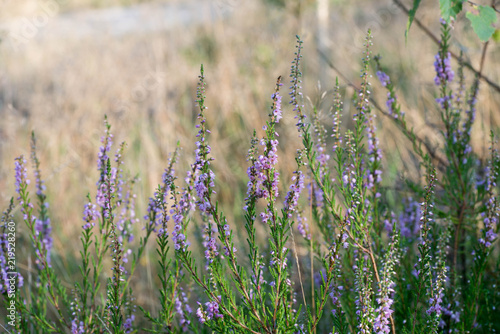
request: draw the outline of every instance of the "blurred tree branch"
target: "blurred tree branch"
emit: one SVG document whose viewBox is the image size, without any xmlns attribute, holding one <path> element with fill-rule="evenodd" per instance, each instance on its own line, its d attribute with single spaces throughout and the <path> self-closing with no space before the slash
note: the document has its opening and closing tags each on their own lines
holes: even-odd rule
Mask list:
<svg viewBox="0 0 500 334">
<path fill-rule="evenodd" d="M 463 61 L 464 66 L 468 68 L 472 71 L 488 84 L 489 86 L 493 88 L 500 94 L 500 86 L 487 77 L 482 74 L 481 71 L 477 70 L 467 61 Z M 440 43 L 438 38 L 422 23 L 419 19 L 415 18 L 414 21 L 421 30 L 432 40 L 438 45 Z M 409 11 L 403 3 L 399 0 L 394 0 L 394 3 L 397 5 L 408 15 Z M 449 51 L 453 58 L 459 60 L 460 56 L 450 50 Z M 486 49 L 483 49 L 483 54 Z M 482 60 L 482 65 L 484 62 Z"/>
</svg>

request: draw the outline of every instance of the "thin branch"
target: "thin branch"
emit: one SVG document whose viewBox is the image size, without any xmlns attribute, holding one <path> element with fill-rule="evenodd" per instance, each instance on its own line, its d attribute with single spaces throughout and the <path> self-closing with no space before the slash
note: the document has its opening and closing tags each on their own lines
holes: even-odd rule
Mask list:
<svg viewBox="0 0 500 334">
<path fill-rule="evenodd" d="M 480 71 L 476 70 L 469 62 L 463 61 L 464 66 L 468 68 L 476 74 L 490 86 L 495 89 L 500 94 L 500 85 L 494 82 L 486 76 L 480 74 Z M 414 17 L 414 21 L 421 30 L 434 42 L 439 45 L 439 40 L 420 20 Z M 409 10 L 402 4 L 400 0 L 394 0 L 394 4 L 395 2 L 408 16 Z M 449 50 L 451 56 L 457 60 L 459 60 L 460 56 L 453 52 L 454 51 Z M 493 6 L 492 8 L 496 10 Z"/>
</svg>

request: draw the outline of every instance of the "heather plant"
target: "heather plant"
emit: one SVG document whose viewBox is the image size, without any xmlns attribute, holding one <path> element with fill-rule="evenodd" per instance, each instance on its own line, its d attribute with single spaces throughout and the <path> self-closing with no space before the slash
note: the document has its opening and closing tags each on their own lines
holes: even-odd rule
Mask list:
<svg viewBox="0 0 500 334">
<path fill-rule="evenodd" d="M 142 220 L 136 217 L 135 177 L 130 177 L 124 169 L 125 142 L 113 152 L 113 136 L 107 119 L 97 159 L 98 177 L 95 195 L 88 194 L 83 213 L 80 253 L 80 279 L 68 288 L 51 264 L 52 239 L 50 213 L 33 134 L 31 158 L 35 176 L 36 205 L 31 203 L 26 159 L 21 156 L 15 160 L 16 198 L 3 214 L 0 254 L 2 300 L 10 318 L 4 326 L 8 332 L 134 333 L 139 332 L 168 333 L 439 333 L 489 333 L 500 329 L 494 313 L 499 304 L 498 217 L 498 175 L 500 163 L 493 131 L 490 137 L 489 159 L 483 162 L 470 146 L 479 89 L 478 77 L 467 91 L 463 63 L 455 76 L 448 51 L 450 32 L 449 24 L 443 21 L 441 45 L 435 58 L 436 107 L 442 121 L 439 152 L 415 135 L 397 99 L 397 86 L 373 52 L 370 32 L 366 39 L 361 72 L 361 84 L 355 95 L 352 110 L 344 110 L 342 91 L 338 78 L 335 83 L 330 126 L 322 122 L 319 108 L 305 108 L 302 90 L 302 41 L 299 36 L 289 78 L 289 109 L 284 102 L 283 77 L 278 77 L 269 104 L 268 119 L 260 132 L 254 131 L 248 150 L 247 184 L 241 221 L 229 221 L 217 200 L 217 171 L 212 165 L 210 126 L 207 121 L 206 80 L 202 65 L 196 99 L 198 109 L 195 159 L 183 176 L 177 172 L 180 144 L 172 153 Z M 395 205 L 388 200 L 389 185 L 384 183 L 384 160 L 377 136 L 376 117 L 372 95 L 374 89 L 387 89 L 386 110 L 382 110 L 407 139 L 419 161 L 424 177 L 405 181 Z M 281 123 L 287 108 L 293 112 L 302 147 L 296 147 L 295 169 L 290 180 L 283 180 L 278 152 Z M 148 256 L 147 246 L 154 247 L 157 309 L 147 309 L 138 303 L 133 278 L 142 258 Z M 15 232 L 21 230 L 20 219 L 25 222 L 36 266 L 22 276 L 14 257 Z M 343 112 L 353 116 L 350 128 L 342 126 Z M 372 65 L 381 84 L 372 88 Z M 245 230 L 245 242 L 239 242 L 239 230 Z M 17 205 L 21 217 L 12 216 Z"/>
</svg>

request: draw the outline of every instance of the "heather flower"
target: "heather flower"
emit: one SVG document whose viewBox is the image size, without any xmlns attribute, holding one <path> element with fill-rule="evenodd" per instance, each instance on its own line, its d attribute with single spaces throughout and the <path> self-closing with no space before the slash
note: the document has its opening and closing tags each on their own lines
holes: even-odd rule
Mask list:
<svg viewBox="0 0 500 334">
<path fill-rule="evenodd" d="M 367 133 L 368 149 L 367 155 L 369 156 L 370 169 L 367 176 L 367 182 L 366 187 L 374 192 L 376 189 L 376 185 L 380 183 L 382 180 L 381 176 L 382 172 L 379 168 L 382 156 L 381 151 L 379 148 L 379 141 L 375 134 L 376 128 L 374 122 L 374 115 L 370 115 L 367 119 L 368 126 L 366 128 Z"/>
<path fill-rule="evenodd" d="M 300 70 L 300 61 L 302 57 L 301 51 L 302 49 L 302 41 L 297 35 L 297 42 L 295 56 L 294 60 L 292 61 L 291 72 L 290 76 L 292 79 L 291 81 L 290 92 L 289 94 L 291 98 L 290 103 L 294 106 L 293 111 L 297 113 L 297 114 L 294 118 L 298 120 L 296 126 L 300 132 L 305 126 L 305 122 L 306 116 L 302 110 L 304 106 L 300 104 L 298 99 L 302 98 L 301 85 L 301 80 L 302 74 Z"/>
<path fill-rule="evenodd" d="M 399 228 L 401 236 L 402 236 L 410 240 L 418 235 L 420 231 L 420 218 L 422 214 L 421 209 L 421 204 L 411 198 L 409 198 L 404 200 L 403 203 L 404 208 L 403 212 L 399 216 Z"/>
<path fill-rule="evenodd" d="M 131 315 L 125 319 L 125 321 L 123 325 L 123 327 L 125 331 L 125 333 L 131 333 L 133 329 L 132 325 L 135 319 L 135 315 L 131 314 L 133 315 Z"/>
<path fill-rule="evenodd" d="M 206 310 L 203 310 L 202 304 L 198 303 L 200 308 L 198 308 L 196 313 L 198 317 L 200 322 L 203 323 L 209 320 L 215 319 L 219 319 L 223 317 L 219 310 L 219 305 L 221 301 L 221 296 L 218 296 L 218 301 L 214 301 L 206 302 L 205 304 Z"/>
<path fill-rule="evenodd" d="M 272 99 L 276 102 L 275 103 L 273 106 L 272 117 L 273 115 L 275 123 L 279 123 L 279 122 L 282 118 L 282 108 L 281 104 L 282 100 L 282 96 L 280 94 L 278 90 L 277 92 L 272 95 Z M 283 84 L 279 84 L 280 86 Z"/>
<path fill-rule="evenodd" d="M 82 227 L 85 229 L 89 229 L 90 227 L 95 225 L 95 221 L 99 218 L 99 213 L 96 209 L 96 205 L 91 203 L 91 201 L 84 205 L 83 220 L 86 224 Z"/>
<path fill-rule="evenodd" d="M 25 157 L 21 156 L 15 159 L 15 185 L 16 191 L 19 195 L 23 184 L 29 184 L 30 182 L 27 176 L 27 170 L 25 166 L 27 162 L 24 158 Z M 18 197 L 18 200 L 22 198 Z"/>
<path fill-rule="evenodd" d="M 132 225 L 139 220 L 135 217 L 135 199 L 136 195 L 132 191 L 131 186 L 127 185 L 126 191 L 121 192 L 121 196 L 120 212 L 116 224 L 119 235 L 118 238 L 121 243 L 125 240 L 130 244 L 133 240 L 134 236 L 133 234 Z M 167 222 L 169 217 L 167 215 Z"/>
<path fill-rule="evenodd" d="M 75 317 L 72 322 L 71 325 L 71 333 L 74 334 L 81 334 L 85 333 L 84 325 L 83 321 L 78 322 L 78 321 Z"/>
<path fill-rule="evenodd" d="M 205 257 L 208 263 L 212 263 L 214 258 L 218 256 L 219 254 L 217 245 L 216 240 L 214 237 L 209 237 L 207 236 L 205 242 L 206 240 L 206 244 Z"/>
<path fill-rule="evenodd" d="M 12 225 L 8 223 L 13 221 L 12 211 L 14 208 L 14 202 L 11 200 L 9 207 L 3 213 L 0 228 L 1 228 L 0 235 L 0 294 L 7 294 L 11 289 L 10 282 L 15 279 L 18 288 L 22 287 L 24 282 L 23 278 L 19 272 L 15 272 L 16 268 L 10 261 L 12 256 L 9 253 L 9 249 L 12 245 L 8 238 L 13 236 L 9 233 L 9 227 Z"/>
<path fill-rule="evenodd" d="M 382 86 L 387 87 L 388 84 L 390 84 L 390 77 L 385 73 L 379 70 L 379 71 L 376 72 L 376 74 L 378 78 L 382 85 Z"/>
<path fill-rule="evenodd" d="M 311 238 L 311 234 L 309 226 L 307 222 L 307 218 L 303 216 L 302 212 L 298 211 L 300 212 L 297 212 L 297 229 L 304 239 L 310 240 Z"/>
<path fill-rule="evenodd" d="M 435 66 L 436 76 L 434 79 L 435 84 L 439 86 L 444 83 L 448 83 L 453 81 L 454 76 L 454 72 L 451 67 L 451 55 L 448 51 L 444 57 L 440 51 L 435 57 L 434 68 Z"/>
<path fill-rule="evenodd" d="M 175 212 L 172 216 L 174 223 L 174 230 L 172 231 L 171 238 L 174 243 L 174 248 L 177 250 L 185 250 L 188 244 L 185 236 L 184 231 L 183 221 L 184 217 L 179 211 L 179 207 L 178 204 L 175 208 Z"/>
<path fill-rule="evenodd" d="M 313 127 L 315 136 L 316 144 L 315 146 L 316 150 L 316 160 L 319 164 L 318 173 L 321 182 L 324 182 L 324 179 L 330 175 L 328 165 L 329 159 L 330 161 L 330 156 L 327 152 L 326 143 L 326 136 L 327 132 L 320 120 L 318 112 L 315 110 L 314 114 L 313 123 Z M 318 212 L 322 213 L 322 209 L 324 202 L 324 196 L 323 191 L 320 186 L 313 181 L 308 183 L 309 195 L 309 201 L 319 209 Z M 304 153 L 300 152 L 298 153 L 302 155 Z"/>
<path fill-rule="evenodd" d="M 295 182 L 290 186 L 290 190 L 287 194 L 284 204 L 285 208 L 284 209 L 288 218 L 291 218 L 294 211 L 298 204 L 298 200 L 301 192 L 304 187 L 304 176 L 301 170 L 294 172 L 296 175 L 293 176 L 291 180 Z"/>
<path fill-rule="evenodd" d="M 492 139 L 491 148 L 490 146 L 491 157 L 486 172 L 486 189 L 487 193 L 486 204 L 486 211 L 481 214 L 483 218 L 484 227 L 483 232 L 483 237 L 479 239 L 479 243 L 488 250 L 496 239 L 498 235 L 496 234 L 500 207 L 499 209 L 498 198 L 495 193 L 496 183 L 498 176 L 498 163 L 500 160 L 497 150 L 494 146 L 496 142 Z"/>
<path fill-rule="evenodd" d="M 191 308 L 188 303 L 188 299 L 184 291 L 183 292 L 181 287 L 180 290 L 180 294 L 177 290 L 175 293 L 175 310 L 179 317 L 179 323 L 181 327 L 183 332 L 187 332 L 188 331 L 188 327 L 191 323 L 189 319 L 185 317 L 187 312 L 187 314 L 193 313 L 192 312 Z"/>
<path fill-rule="evenodd" d="M 394 115 L 395 118 L 397 118 L 397 114 L 394 113 L 394 107 L 393 107 L 397 97 L 390 92 L 388 92 L 387 95 L 387 99 L 386 104 L 388 111 L 390 115 Z"/>
<path fill-rule="evenodd" d="M 105 121 L 106 132 L 105 135 L 101 137 L 101 142 L 102 144 L 99 150 L 98 156 L 97 167 L 101 174 L 101 181 L 103 181 L 103 177 L 106 172 L 107 164 L 108 160 L 110 159 L 108 155 L 111 149 L 113 141 L 113 136 L 110 131 L 111 126 L 108 122 L 106 116 Z"/>
<path fill-rule="evenodd" d="M 71 322 L 71 333 L 74 334 L 81 334 L 85 333 L 85 330 L 83 321 L 79 321 L 78 319 L 81 314 L 81 310 L 75 293 L 75 297 L 71 302 L 70 306 L 71 314 L 73 318 Z"/>
<path fill-rule="evenodd" d="M 340 131 L 341 121 L 343 109 L 343 103 L 342 98 L 340 93 L 340 89 L 338 77 L 337 76 L 336 81 L 334 99 L 333 103 L 334 107 L 334 113 L 332 123 L 332 134 L 331 136 L 334 140 L 332 152 L 336 152 L 337 149 L 342 142 L 342 136 Z"/>
<path fill-rule="evenodd" d="M 355 301 L 356 309 L 356 313 L 358 320 L 358 325 L 359 333 L 367 334 L 371 333 L 371 328 L 375 322 L 374 311 L 371 299 L 372 299 L 373 292 L 371 286 L 372 280 L 372 276 L 367 263 L 367 256 L 361 254 L 355 254 L 356 262 L 354 266 L 355 278 L 354 282 L 355 284 L 356 297 Z"/>
<path fill-rule="evenodd" d="M 393 303 L 393 296 L 395 283 L 394 278 L 395 273 L 393 267 L 399 263 L 400 254 L 398 249 L 399 237 L 399 233 L 394 233 L 388 250 L 384 258 L 383 270 L 379 284 L 378 292 L 376 300 L 379 307 L 375 311 L 376 316 L 373 324 L 374 330 L 377 334 L 386 334 L 390 333 L 390 328 L 391 316 L 394 311 L 391 307 Z M 394 231 L 396 231 L 394 227 Z"/>
</svg>

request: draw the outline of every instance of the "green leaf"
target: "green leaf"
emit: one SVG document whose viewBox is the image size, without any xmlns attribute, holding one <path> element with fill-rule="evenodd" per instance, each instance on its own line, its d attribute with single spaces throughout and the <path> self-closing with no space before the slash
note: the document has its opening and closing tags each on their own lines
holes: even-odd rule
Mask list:
<svg viewBox="0 0 500 334">
<path fill-rule="evenodd" d="M 408 16 L 407 28 L 405 32 L 405 41 L 406 41 L 408 36 L 409 30 L 416 14 L 418 8 L 420 4 L 421 0 L 414 0 L 413 3 L 413 8 L 409 11 Z"/>
<path fill-rule="evenodd" d="M 450 23 L 450 18 L 456 18 L 457 14 L 461 12 L 462 8 L 463 0 L 439 0 L 440 5 L 441 17 L 448 23 Z"/>
<path fill-rule="evenodd" d="M 495 31 L 495 28 L 491 25 L 497 21 L 496 13 L 495 13 L 494 9 L 488 6 L 479 6 L 479 15 L 476 15 L 470 12 L 466 12 L 466 16 L 471 22 L 472 27 L 474 31 L 478 36 L 482 42 L 488 41 Z"/>
<path fill-rule="evenodd" d="M 492 36 L 493 40 L 498 43 L 500 42 L 500 29 L 496 29 Z"/>
</svg>

